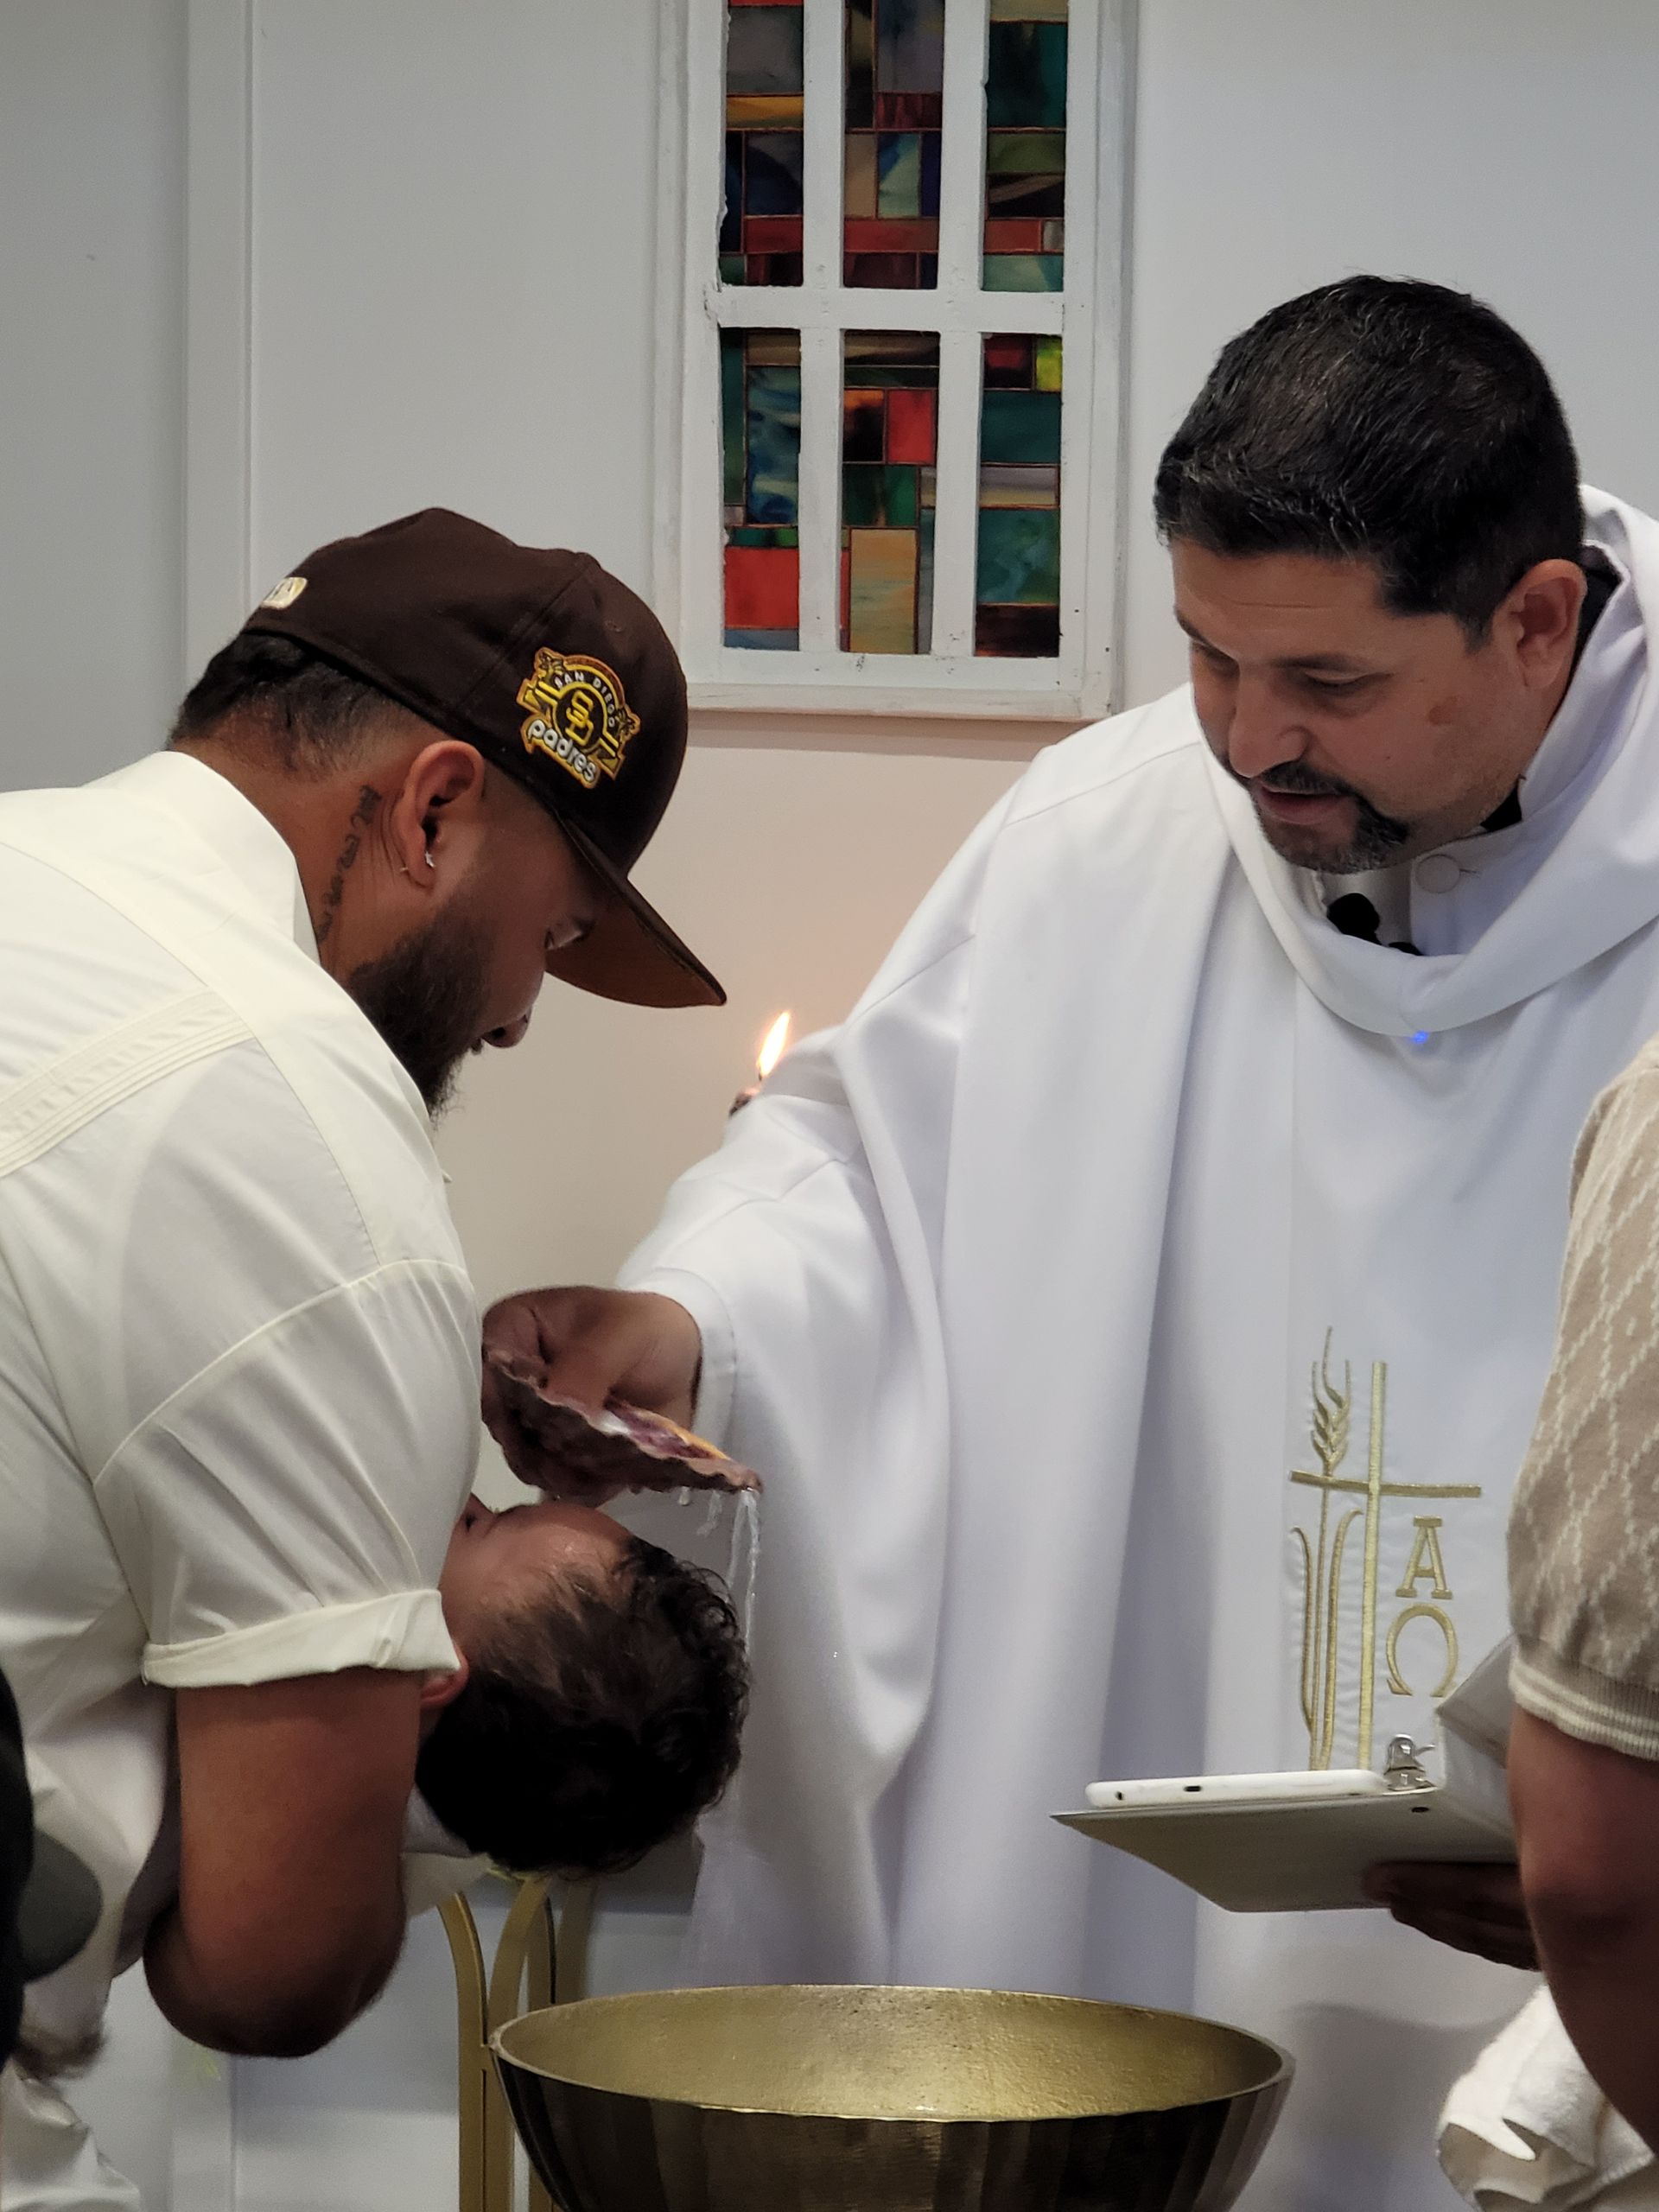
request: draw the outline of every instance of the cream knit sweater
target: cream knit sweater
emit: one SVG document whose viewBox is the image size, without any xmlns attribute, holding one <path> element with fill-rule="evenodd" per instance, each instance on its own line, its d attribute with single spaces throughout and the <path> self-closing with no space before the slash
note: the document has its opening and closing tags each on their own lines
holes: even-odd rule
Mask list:
<svg viewBox="0 0 1659 2212">
<path fill-rule="evenodd" d="M 1508 1538 L 1511 1607 L 1517 1643 L 1512 1679 L 1516 1702 L 1569 1735 L 1643 1758 L 1659 1758 L 1659 1039 L 1653 1039 L 1594 1104 L 1579 1147 L 1555 1351 L 1536 1427 L 1514 1500 Z"/>
</svg>

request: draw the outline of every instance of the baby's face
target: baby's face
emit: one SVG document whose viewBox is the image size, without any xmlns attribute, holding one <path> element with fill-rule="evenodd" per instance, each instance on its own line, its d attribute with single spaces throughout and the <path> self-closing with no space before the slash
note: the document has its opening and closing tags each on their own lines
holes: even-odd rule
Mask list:
<svg viewBox="0 0 1659 2212">
<path fill-rule="evenodd" d="M 496 1512 L 472 1497 L 456 1524 L 439 1581 L 446 1620 L 455 1642 L 464 1653 L 485 1620 L 521 1597 L 528 1599 L 555 1584 L 575 1578 L 603 1580 L 619 1563 L 630 1541 L 628 1533 L 607 1514 L 588 1507 L 558 1502 L 531 1503 Z"/>
</svg>

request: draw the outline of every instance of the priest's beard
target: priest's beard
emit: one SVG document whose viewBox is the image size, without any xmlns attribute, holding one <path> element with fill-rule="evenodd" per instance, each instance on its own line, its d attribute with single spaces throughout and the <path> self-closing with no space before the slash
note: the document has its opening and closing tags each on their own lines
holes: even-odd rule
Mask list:
<svg viewBox="0 0 1659 2212">
<path fill-rule="evenodd" d="M 480 922 L 467 914 L 441 916 L 377 960 L 357 967 L 346 979 L 346 988 L 404 1068 L 435 1121 L 450 1104 L 461 1062 L 479 1043 L 486 1029 L 489 959 L 489 936 Z"/>
<path fill-rule="evenodd" d="M 1257 810 L 1257 820 L 1266 839 L 1282 857 L 1294 865 L 1340 876 L 1390 866 L 1414 835 L 1411 825 L 1383 814 L 1352 786 L 1290 760 L 1259 779 L 1245 779 L 1248 789 L 1257 784 L 1287 793 L 1347 798 L 1357 808 L 1355 830 L 1347 844 L 1332 849 L 1315 849 L 1313 840 L 1290 825 L 1273 823 Z"/>
</svg>

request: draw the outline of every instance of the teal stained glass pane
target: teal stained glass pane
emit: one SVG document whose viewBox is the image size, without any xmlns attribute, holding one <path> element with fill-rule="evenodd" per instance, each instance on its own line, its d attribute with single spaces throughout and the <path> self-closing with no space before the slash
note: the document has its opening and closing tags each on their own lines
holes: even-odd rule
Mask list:
<svg viewBox="0 0 1659 2212">
<path fill-rule="evenodd" d="M 1064 284 L 1064 259 L 1062 255 L 1031 255 L 1010 253 L 989 253 L 984 257 L 982 284 L 984 290 L 996 292 L 1060 292 Z"/>
<path fill-rule="evenodd" d="M 996 334 L 983 340 L 979 493 L 976 546 L 975 647 L 976 654 L 1047 658 L 1059 652 L 1061 520 L 1059 467 L 1063 356 L 1058 339 Z"/>
<path fill-rule="evenodd" d="M 981 603 L 1020 604 L 1058 602 L 1059 586 L 1059 515 L 1056 509 L 987 508 L 980 514 L 976 596 Z"/>
<path fill-rule="evenodd" d="M 877 215 L 881 218 L 915 219 L 920 214 L 921 133 L 910 133 L 884 135 L 877 138 Z"/>
<path fill-rule="evenodd" d="M 982 397 L 981 467 L 1001 463 L 1058 463 L 1060 455 L 1061 397 L 1058 392 L 987 390 Z"/>
<path fill-rule="evenodd" d="M 989 25 L 988 46 L 987 118 L 992 128 L 1063 130 L 1066 119 L 1068 28 L 1065 22 L 998 22 Z"/>
</svg>

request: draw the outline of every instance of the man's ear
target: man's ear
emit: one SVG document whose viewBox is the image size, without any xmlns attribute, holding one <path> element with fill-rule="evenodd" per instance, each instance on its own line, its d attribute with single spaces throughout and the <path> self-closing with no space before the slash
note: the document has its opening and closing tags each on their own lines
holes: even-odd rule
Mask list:
<svg viewBox="0 0 1659 2212">
<path fill-rule="evenodd" d="M 423 1738 L 435 1724 L 441 1713 L 463 1691 L 469 1677 L 470 1669 L 465 1656 L 457 1652 L 458 1664 L 453 1671 L 428 1673 L 423 1680 L 419 1704 L 421 1733 Z"/>
<path fill-rule="evenodd" d="M 1500 613 L 1507 613 L 1523 679 L 1534 689 L 1546 689 L 1560 677 L 1576 647 L 1580 613 L 1586 590 L 1585 574 L 1576 563 L 1554 558 L 1537 564 L 1522 576 L 1509 595 Z"/>
<path fill-rule="evenodd" d="M 410 763 L 402 787 L 394 798 L 386 823 L 386 834 L 402 874 L 419 890 L 448 890 L 465 875 L 475 858 L 480 831 L 486 766 L 477 750 L 456 740 L 442 738 L 425 747 Z"/>
</svg>

